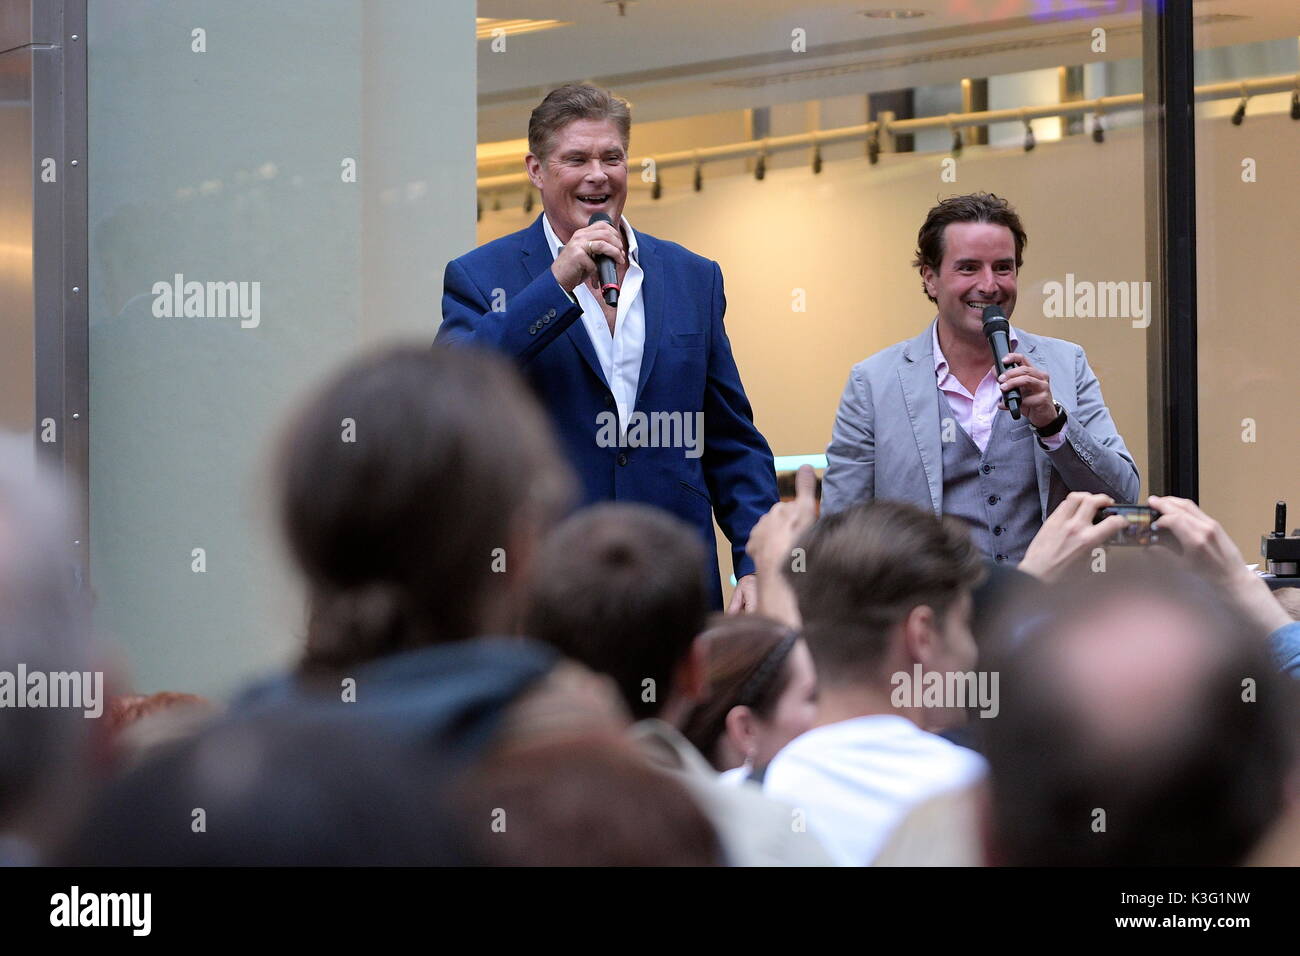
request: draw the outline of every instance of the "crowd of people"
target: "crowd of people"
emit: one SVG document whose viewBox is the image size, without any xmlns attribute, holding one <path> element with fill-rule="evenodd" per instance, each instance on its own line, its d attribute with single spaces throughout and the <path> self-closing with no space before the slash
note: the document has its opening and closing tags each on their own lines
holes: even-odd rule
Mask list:
<svg viewBox="0 0 1300 956">
<path fill-rule="evenodd" d="M 608 502 L 578 509 L 575 480 L 533 395 L 505 360 L 471 348 L 397 346 L 354 360 L 301 405 L 277 444 L 277 515 L 304 588 L 304 634 L 296 666 L 218 703 L 187 695 L 135 696 L 94 631 L 66 549 L 64 503 L 13 438 L 0 447 L 0 673 L 106 673 L 108 704 L 96 717 L 68 707 L 0 706 L 0 863 L 118 865 L 1095 865 L 1300 863 L 1294 697 L 1300 672 L 1300 628 L 1212 517 L 1182 498 L 1153 498 L 1166 547 L 1108 548 L 1117 517 L 1093 523 L 1109 496 L 1074 492 L 1050 515 L 1016 569 L 981 557 L 962 521 L 878 499 L 820 517 L 812 469 L 758 524 L 747 543 L 757 585 L 757 613 L 711 615 L 710 557 L 691 525 L 650 506 Z M 355 421 L 355 441 L 340 441 L 342 419 Z"/>
</svg>

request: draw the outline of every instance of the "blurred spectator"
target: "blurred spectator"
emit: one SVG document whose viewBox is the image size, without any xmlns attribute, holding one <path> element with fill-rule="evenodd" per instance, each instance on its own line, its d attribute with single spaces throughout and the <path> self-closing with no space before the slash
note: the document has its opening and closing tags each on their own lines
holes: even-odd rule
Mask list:
<svg viewBox="0 0 1300 956">
<path fill-rule="evenodd" d="M 1289 587 L 1277 589 L 1273 592 L 1274 596 L 1293 620 L 1300 621 L 1300 588 Z"/>
<path fill-rule="evenodd" d="M 795 739 L 771 761 L 764 783 L 765 791 L 806 811 L 809 825 L 842 865 L 871 864 L 890 832 L 914 806 L 939 793 L 975 785 L 986 772 L 981 757 L 932 733 L 964 718 L 964 704 L 942 698 L 930 702 L 918 693 L 898 693 L 902 687 L 937 679 L 943 687 L 951 675 L 973 675 L 977 651 L 970 631 L 971 589 L 982 579 L 983 565 L 962 525 L 899 503 L 876 501 L 824 517 L 798 540 L 806 556 L 806 570 L 790 569 L 785 573 L 796 594 L 806 638 L 816 666 L 819 686 L 818 726 Z"/>
<path fill-rule="evenodd" d="M 626 736 L 591 735 L 531 742 L 499 752 L 473 770 L 463 782 L 456 808 L 472 838 L 477 855 L 488 864 L 543 866 L 706 866 L 720 865 L 724 859 L 712 826 L 681 783 L 649 765 Z"/>
<path fill-rule="evenodd" d="M 119 696 L 111 699 L 109 713 L 117 753 L 124 766 L 131 766 L 142 761 L 159 748 L 194 734 L 219 713 L 219 708 L 210 700 L 193 694 L 172 692 L 160 692 L 150 695 Z"/>
<path fill-rule="evenodd" d="M 1247 624 L 1267 638 L 1269 651 L 1278 668 L 1293 677 L 1300 678 L 1300 621 L 1294 621 L 1263 580 L 1245 562 L 1240 552 L 1223 527 L 1191 501 L 1171 496 L 1150 496 L 1147 502 L 1161 514 L 1153 527 L 1175 539 L 1179 551 L 1198 572 L 1233 603 Z"/>
<path fill-rule="evenodd" d="M 292 555 L 306 580 L 308 599 L 307 641 L 297 675 L 261 686 L 241 702 L 241 708 L 315 691 L 335 706 L 378 707 L 488 742 L 513 707 L 537 696 L 550 699 L 548 731 L 569 720 L 575 727 L 618 727 L 626 722 L 605 682 L 523 639 L 484 641 L 483 636 L 514 634 L 539 538 L 573 498 L 573 475 L 558 455 L 548 423 L 518 376 L 502 359 L 477 350 L 398 346 L 355 360 L 318 390 L 289 422 L 278 452 L 278 490 L 282 522 Z M 445 722 L 445 706 L 479 693 L 494 701 L 462 726 Z M 452 644 L 477 640 L 483 646 L 454 650 Z M 522 733 L 533 729 L 517 720 L 510 725 Z"/>
<path fill-rule="evenodd" d="M 731 865 L 818 864 L 826 862 L 825 853 L 789 809 L 769 801 L 753 786 L 734 787 L 720 783 L 717 773 L 678 730 L 703 693 L 706 671 L 703 645 L 694 641 L 707 621 L 708 597 L 705 584 L 703 547 L 693 529 L 667 514 L 640 504 L 599 504 L 578 513 L 556 528 L 539 553 L 538 566 L 546 570 L 535 579 L 527 632 L 593 669 L 612 676 L 630 710 L 641 719 L 633 734 L 654 762 L 686 784 L 715 827 Z"/>
<path fill-rule="evenodd" d="M 760 783 L 768 762 L 787 742 L 812 727 L 816 718 L 816 677 L 810 653 L 795 631 L 757 614 L 743 617 L 715 618 L 711 627 L 698 638 L 706 650 L 706 692 L 687 717 L 682 733 L 728 781 L 750 779 Z"/>
<path fill-rule="evenodd" d="M 512 632 L 522 585 L 531 570 L 535 540 L 571 500 L 574 476 L 558 456 L 549 425 L 517 376 L 500 360 L 471 349 L 452 351 L 411 346 L 392 348 L 353 362 L 315 393 L 288 425 L 279 449 L 278 494 L 286 540 L 308 587 L 309 611 L 303 673 L 333 673 L 379 656 L 482 635 Z"/>
<path fill-rule="evenodd" d="M 165 747 L 119 784 L 99 808 L 96 819 L 120 825 L 133 839 L 94 841 L 98 861 L 255 862 L 457 862 L 464 856 L 444 831 L 417 820 L 422 786 L 435 802 L 463 773 L 513 747 L 626 729 L 627 716 L 608 682 L 535 641 L 513 636 L 539 536 L 569 501 L 572 477 L 558 457 L 545 420 L 517 376 L 502 360 L 474 351 L 395 347 L 355 360 L 319 389 L 289 423 L 278 451 L 278 495 L 286 540 L 306 583 L 308 609 L 305 648 L 298 669 L 246 691 L 224 719 L 192 741 Z M 228 803 L 207 834 L 211 845 L 195 853 L 185 817 L 178 823 L 149 795 L 155 786 L 178 807 Z M 360 836 L 314 841 L 315 828 L 361 814 Z M 300 827 L 304 835 L 276 839 L 275 826 Z M 598 776 L 569 783 L 596 793 Z M 369 837 L 411 846 L 364 846 Z M 374 792 L 376 817 L 359 806 Z M 663 826 L 678 823 L 667 800 Z M 301 735 L 302 755 L 283 743 Z M 157 850 L 131 849 L 140 842 L 156 842 Z"/>
<path fill-rule="evenodd" d="M 417 748 L 390 733 L 387 724 L 348 714 L 327 715 L 280 708 L 220 724 L 166 749 L 110 787 L 77 836 L 61 854 L 60 864 L 87 866 L 248 866 L 459 865 L 480 862 L 467 848 L 467 827 L 448 812 L 449 763 L 433 748 Z"/>
<path fill-rule="evenodd" d="M 60 477 L 35 465 L 31 438 L 0 434 L 0 866 L 38 863 L 78 820 L 102 762 L 107 740 L 106 693 L 103 661 L 91 638 L 83 593 L 74 584 L 70 530 Z M 52 706 L 54 696 L 44 697 L 39 707 L 28 702 L 37 676 L 52 695 L 56 686 L 76 689 L 79 699 L 71 706 Z M 25 695 L 24 706 L 18 706 L 17 695 Z"/>
<path fill-rule="evenodd" d="M 1003 713 L 986 730 L 986 754 L 993 771 L 988 850 L 990 863 L 1008 865 L 1231 865 L 1239 863 L 1282 813 L 1285 777 L 1292 767 L 1289 697 L 1295 686 L 1282 680 L 1266 658 L 1265 629 L 1162 549 L 1113 550 L 1105 573 L 1079 575 L 1045 592 L 1040 607 L 1018 610 L 1019 638 L 1001 660 L 989 663 L 1002 673 Z"/>
</svg>

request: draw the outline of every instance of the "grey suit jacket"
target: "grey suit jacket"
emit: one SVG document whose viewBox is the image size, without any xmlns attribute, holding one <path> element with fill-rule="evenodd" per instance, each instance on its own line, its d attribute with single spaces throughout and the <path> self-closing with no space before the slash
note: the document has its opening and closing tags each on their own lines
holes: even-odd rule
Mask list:
<svg viewBox="0 0 1300 956">
<path fill-rule="evenodd" d="M 873 498 L 907 501 L 941 515 L 943 508 L 941 424 L 934 364 L 932 325 L 915 338 L 888 348 L 854 365 L 842 397 L 827 452 L 828 465 L 823 480 L 822 510 L 828 514 Z M 1104 403 L 1099 383 L 1089 366 L 1082 347 L 1069 341 L 1034 335 L 1017 328 L 1020 349 L 1036 367 L 1048 372 L 1053 396 L 1068 412 L 1064 443 L 1056 451 L 1047 451 L 1035 440 L 1037 480 L 1043 519 L 1071 491 L 1105 492 L 1119 503 L 1135 502 L 1139 491 L 1139 472 Z"/>
</svg>

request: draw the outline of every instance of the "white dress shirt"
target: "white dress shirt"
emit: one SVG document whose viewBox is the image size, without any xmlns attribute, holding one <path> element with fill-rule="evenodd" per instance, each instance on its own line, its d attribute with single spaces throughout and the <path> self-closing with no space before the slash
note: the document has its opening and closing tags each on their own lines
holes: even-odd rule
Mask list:
<svg viewBox="0 0 1300 956">
<path fill-rule="evenodd" d="M 967 434 L 983 455 L 986 451 L 996 417 L 1002 410 L 998 407 L 1003 397 L 993 366 L 985 375 L 972 395 L 951 372 L 939 342 L 936 322 L 932 327 L 934 366 L 938 388 L 944 392 L 957 423 Z M 1063 444 L 1065 436 L 1063 431 L 1049 437 L 1037 439 L 1049 450 L 1055 450 Z M 1019 351 L 1018 335 L 1014 327 L 1009 327 L 1008 338 L 1011 352 Z"/>
<path fill-rule="evenodd" d="M 614 399 L 618 414 L 620 439 L 625 439 L 630 414 L 635 403 L 645 342 L 645 312 L 641 290 L 645 274 L 637 261 L 638 240 L 630 224 L 624 216 L 622 222 L 627 245 L 628 263 L 620 291 L 612 335 L 601 303 L 586 282 L 576 286 L 571 295 L 583 310 L 582 320 Z M 551 226 L 547 217 L 543 215 L 544 232 L 554 259 L 563 246 Z"/>
</svg>

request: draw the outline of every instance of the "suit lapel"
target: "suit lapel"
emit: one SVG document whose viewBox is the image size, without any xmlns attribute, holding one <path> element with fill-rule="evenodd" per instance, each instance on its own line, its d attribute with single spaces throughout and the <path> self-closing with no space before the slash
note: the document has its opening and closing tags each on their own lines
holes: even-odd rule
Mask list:
<svg viewBox="0 0 1300 956">
<path fill-rule="evenodd" d="M 916 442 L 935 514 L 940 514 L 942 505 L 942 464 L 941 435 L 933 361 L 932 335 L 931 326 L 926 331 L 910 342 L 904 351 L 904 361 L 898 372 L 905 405 Z"/>
<path fill-rule="evenodd" d="M 645 324 L 645 338 L 634 407 L 639 407 L 640 398 L 653 367 L 657 354 L 662 333 L 664 300 L 664 273 L 656 240 L 644 233 L 637 233 L 637 259 L 643 273 L 641 292 Z"/>
<path fill-rule="evenodd" d="M 548 246 L 540 215 L 524 236 L 522 250 L 522 262 L 530 281 L 536 279 L 544 269 L 548 269 L 554 261 Z M 566 334 L 598 379 L 608 387 L 604 374 L 591 342 L 584 323 L 580 317 L 567 328 Z"/>
</svg>

